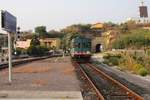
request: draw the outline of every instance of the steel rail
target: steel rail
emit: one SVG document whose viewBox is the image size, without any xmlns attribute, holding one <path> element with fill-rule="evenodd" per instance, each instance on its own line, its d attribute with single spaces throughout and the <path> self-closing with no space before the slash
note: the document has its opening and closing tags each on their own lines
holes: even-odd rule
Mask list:
<svg viewBox="0 0 150 100">
<path fill-rule="evenodd" d="M 96 71 L 104 77 L 112 82 L 122 88 L 123 91 L 127 93 L 126 94 L 130 97 L 133 97 L 134 99 L 135 100 L 145 100 L 143 98 L 136 93 L 131 90 L 122 84 L 118 81 L 117 81 L 105 73 L 103 72 L 99 69 L 93 65 L 89 63 L 85 64 L 87 65 Z"/>
<path fill-rule="evenodd" d="M 49 56 L 45 57 L 41 57 L 33 58 L 29 58 L 17 60 L 15 61 L 16 60 L 12 61 L 13 68 L 14 67 L 17 65 L 18 65 L 34 62 L 32 61 L 36 61 L 49 58 Z M 5 63 L 1 64 L 0 65 L 0 71 L 4 69 L 7 69 L 8 67 L 8 62 Z"/>
<path fill-rule="evenodd" d="M 81 67 L 79 63 L 75 63 L 75 66 L 78 66 L 79 69 L 88 81 L 91 86 L 92 86 L 96 93 L 99 99 L 100 100 L 105 100 L 101 93 L 100 92 L 97 88 L 92 81 Z"/>
</svg>

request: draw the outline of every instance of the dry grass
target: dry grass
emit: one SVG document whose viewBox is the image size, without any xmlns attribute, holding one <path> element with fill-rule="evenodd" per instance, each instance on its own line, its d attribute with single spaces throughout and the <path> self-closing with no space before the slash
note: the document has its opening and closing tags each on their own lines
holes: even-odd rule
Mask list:
<svg viewBox="0 0 150 100">
<path fill-rule="evenodd" d="M 30 66 L 26 66 L 28 67 L 23 67 L 17 68 L 12 71 L 15 73 L 36 73 L 49 72 L 51 68 L 49 67 L 39 67 L 33 66 L 35 67 Z"/>
</svg>

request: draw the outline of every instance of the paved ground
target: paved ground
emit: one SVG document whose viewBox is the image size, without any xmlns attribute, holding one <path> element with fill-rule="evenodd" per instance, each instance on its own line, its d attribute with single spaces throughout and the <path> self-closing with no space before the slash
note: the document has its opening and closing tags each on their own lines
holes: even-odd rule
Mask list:
<svg viewBox="0 0 150 100">
<path fill-rule="evenodd" d="M 142 90 L 143 96 L 144 96 L 146 100 L 150 100 L 150 76 L 149 75 L 145 77 L 144 77 L 137 75 L 132 74 L 127 72 L 123 72 L 117 69 L 115 68 L 117 67 L 112 67 L 104 66 L 106 67 L 101 67 L 109 73 L 109 71 L 111 75 L 112 73 L 119 77 L 120 78 L 125 80 L 123 81 L 126 81 L 131 83 L 141 88 Z M 93 59 L 100 62 L 103 61 L 102 56 L 97 55 L 99 56 L 94 55 L 96 56 L 92 57 Z"/>
<path fill-rule="evenodd" d="M 29 64 L 19 66 L 15 68 L 13 68 L 13 81 L 11 85 L 9 84 L 8 83 L 8 73 L 7 69 L 0 72 L 0 97 L 4 97 L 9 98 L 13 97 L 14 98 L 32 98 L 36 97 L 39 98 L 48 98 L 48 97 L 56 99 L 61 98 L 63 98 L 63 100 L 67 100 L 65 98 L 69 99 L 81 100 L 82 98 L 80 91 L 79 82 L 77 78 L 75 73 L 74 68 L 71 63 L 69 57 L 61 58 L 63 57 L 58 57 L 56 58 L 51 58 L 44 60 L 33 62 Z"/>
<path fill-rule="evenodd" d="M 1 91 L 1 95 L 0 96 L 2 97 L 3 95 L 3 98 L 1 98 L 0 99 L 0 100 L 4 100 L 4 98 L 5 98 L 5 100 L 9 99 L 12 100 L 12 99 L 15 100 L 23 100 L 21 99 L 25 100 L 23 99 L 28 100 L 38 100 L 36 99 L 41 100 L 82 100 L 82 97 L 80 92 L 76 91 L 72 91 L 68 92 L 69 91 L 62 91 L 64 92 L 60 91 L 14 91 L 16 92 L 12 91 Z M 4 97 L 6 97 L 8 98 L 6 98 Z"/>
</svg>

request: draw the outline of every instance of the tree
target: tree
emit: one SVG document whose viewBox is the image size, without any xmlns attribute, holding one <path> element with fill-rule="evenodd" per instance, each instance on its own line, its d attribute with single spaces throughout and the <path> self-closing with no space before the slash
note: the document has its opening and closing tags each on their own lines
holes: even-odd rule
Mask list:
<svg viewBox="0 0 150 100">
<path fill-rule="evenodd" d="M 120 28 L 121 33 L 128 33 L 130 31 L 138 28 L 138 25 L 134 22 L 136 21 L 129 20 L 131 21 L 128 21 L 125 23 L 120 24 L 119 28 Z"/>
<path fill-rule="evenodd" d="M 29 55 L 34 56 L 42 56 L 47 54 L 49 50 L 47 50 L 49 49 L 43 46 L 42 46 L 38 45 L 40 46 L 35 46 L 31 45 L 28 49 L 27 51 Z"/>
<path fill-rule="evenodd" d="M 22 54 L 26 54 L 27 50 L 22 48 L 18 48 L 18 47 L 14 50 L 14 54 L 17 56 L 21 55 Z"/>
<path fill-rule="evenodd" d="M 103 24 L 103 31 L 116 30 L 118 29 L 118 25 L 110 21 Z"/>
<path fill-rule="evenodd" d="M 120 25 L 120 29 L 121 33 L 127 33 L 129 31 L 127 23 L 123 23 Z"/>
<path fill-rule="evenodd" d="M 35 32 L 39 35 L 40 38 L 46 38 L 47 37 L 47 33 L 46 28 L 45 26 L 39 26 L 35 28 Z"/>
<path fill-rule="evenodd" d="M 89 24 L 77 24 L 69 26 L 62 30 L 60 30 L 64 33 L 76 33 L 85 34 L 90 33 L 91 29 L 91 25 Z"/>
<path fill-rule="evenodd" d="M 30 45 L 36 46 L 40 45 L 40 42 L 37 36 L 38 35 L 34 35 L 32 38 L 32 39 L 30 43 Z"/>
<path fill-rule="evenodd" d="M 83 35 L 82 34 L 76 33 L 69 33 L 65 35 L 62 40 L 62 47 L 64 50 L 68 50 L 70 47 L 71 41 L 74 37 L 79 36 Z"/>
<path fill-rule="evenodd" d="M 91 29 L 91 25 L 89 24 L 77 24 L 69 26 L 62 30 L 60 31 L 65 34 L 63 38 L 62 39 L 62 47 L 64 50 L 68 50 L 70 47 L 71 40 L 75 37 L 79 35 L 80 36 L 81 35 L 85 35 L 90 34 L 95 32 L 91 32 L 94 30 Z"/>
<path fill-rule="evenodd" d="M 32 39 L 32 38 L 35 34 L 36 33 L 28 32 L 23 32 L 21 37 L 20 38 L 21 40 Z"/>
<path fill-rule="evenodd" d="M 65 33 L 53 30 L 51 30 L 47 33 L 49 38 L 62 38 L 65 34 Z"/>
<path fill-rule="evenodd" d="M 47 47 L 43 46 L 40 45 L 40 42 L 38 36 L 34 35 L 30 43 L 30 47 L 27 49 L 27 53 L 32 56 L 42 56 L 47 54 L 49 50 L 48 49 Z"/>
</svg>

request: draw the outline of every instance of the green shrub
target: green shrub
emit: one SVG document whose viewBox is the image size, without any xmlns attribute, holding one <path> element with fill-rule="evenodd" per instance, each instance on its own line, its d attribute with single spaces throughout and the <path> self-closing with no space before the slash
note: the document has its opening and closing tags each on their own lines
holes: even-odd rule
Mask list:
<svg viewBox="0 0 150 100">
<path fill-rule="evenodd" d="M 27 51 L 30 56 L 40 56 L 44 55 L 48 52 L 48 48 L 41 46 L 40 45 L 36 46 L 31 45 L 28 49 Z"/>
<path fill-rule="evenodd" d="M 109 61 L 108 60 L 104 60 L 103 63 L 109 65 Z"/>
<path fill-rule="evenodd" d="M 104 56 L 103 57 L 105 61 L 103 63 L 114 66 L 115 65 L 119 65 L 119 61 L 121 57 L 121 55 L 115 54 L 108 54 L 110 53 L 107 54 Z"/>
<path fill-rule="evenodd" d="M 148 50 L 147 53 L 147 55 L 150 55 L 150 50 Z"/>
<path fill-rule="evenodd" d="M 144 68 L 144 66 L 140 64 L 134 64 L 133 67 L 133 71 L 138 72 L 140 70 L 138 69 Z"/>
<path fill-rule="evenodd" d="M 149 47 L 150 45 L 150 31 L 140 30 L 135 30 L 130 32 L 132 33 L 130 34 L 126 34 L 122 35 L 115 40 L 112 45 L 113 48 L 118 49 L 132 48 L 136 48 Z"/>
<path fill-rule="evenodd" d="M 146 76 L 148 73 L 147 69 L 143 67 L 144 68 L 141 68 L 139 69 L 138 74 L 142 76 Z"/>
<path fill-rule="evenodd" d="M 14 49 L 13 53 L 17 56 L 18 56 L 22 54 L 26 54 L 27 50 L 22 48 L 17 48 L 15 49 Z"/>
<path fill-rule="evenodd" d="M 122 58 L 121 57 L 121 55 L 119 54 L 112 54 L 108 53 L 103 56 L 104 59 L 108 59 L 112 57 Z"/>
<path fill-rule="evenodd" d="M 109 59 L 110 56 L 112 56 L 108 53 L 104 55 L 103 58 L 105 59 Z"/>
<path fill-rule="evenodd" d="M 16 48 L 16 54 L 17 56 L 21 54 L 22 50 L 21 48 Z"/>
<path fill-rule="evenodd" d="M 109 60 L 110 63 L 111 61 L 111 65 L 119 65 L 119 58 L 117 57 L 110 57 Z"/>
<path fill-rule="evenodd" d="M 146 56 L 147 57 L 143 56 L 140 55 L 139 57 L 137 54 L 133 55 L 127 53 L 125 54 L 119 54 L 121 55 L 117 54 L 108 54 L 103 57 L 104 58 L 104 62 L 102 63 L 104 63 L 111 66 L 116 66 L 114 65 L 118 66 L 118 69 L 121 70 L 127 70 L 133 72 L 134 74 L 138 74 L 142 76 L 145 76 L 150 73 L 149 67 L 146 66 L 149 66 L 150 62 L 149 58 L 150 60 L 150 58 Z"/>
<path fill-rule="evenodd" d="M 102 63 L 98 61 L 94 61 L 91 63 L 96 64 L 100 64 Z"/>
</svg>

